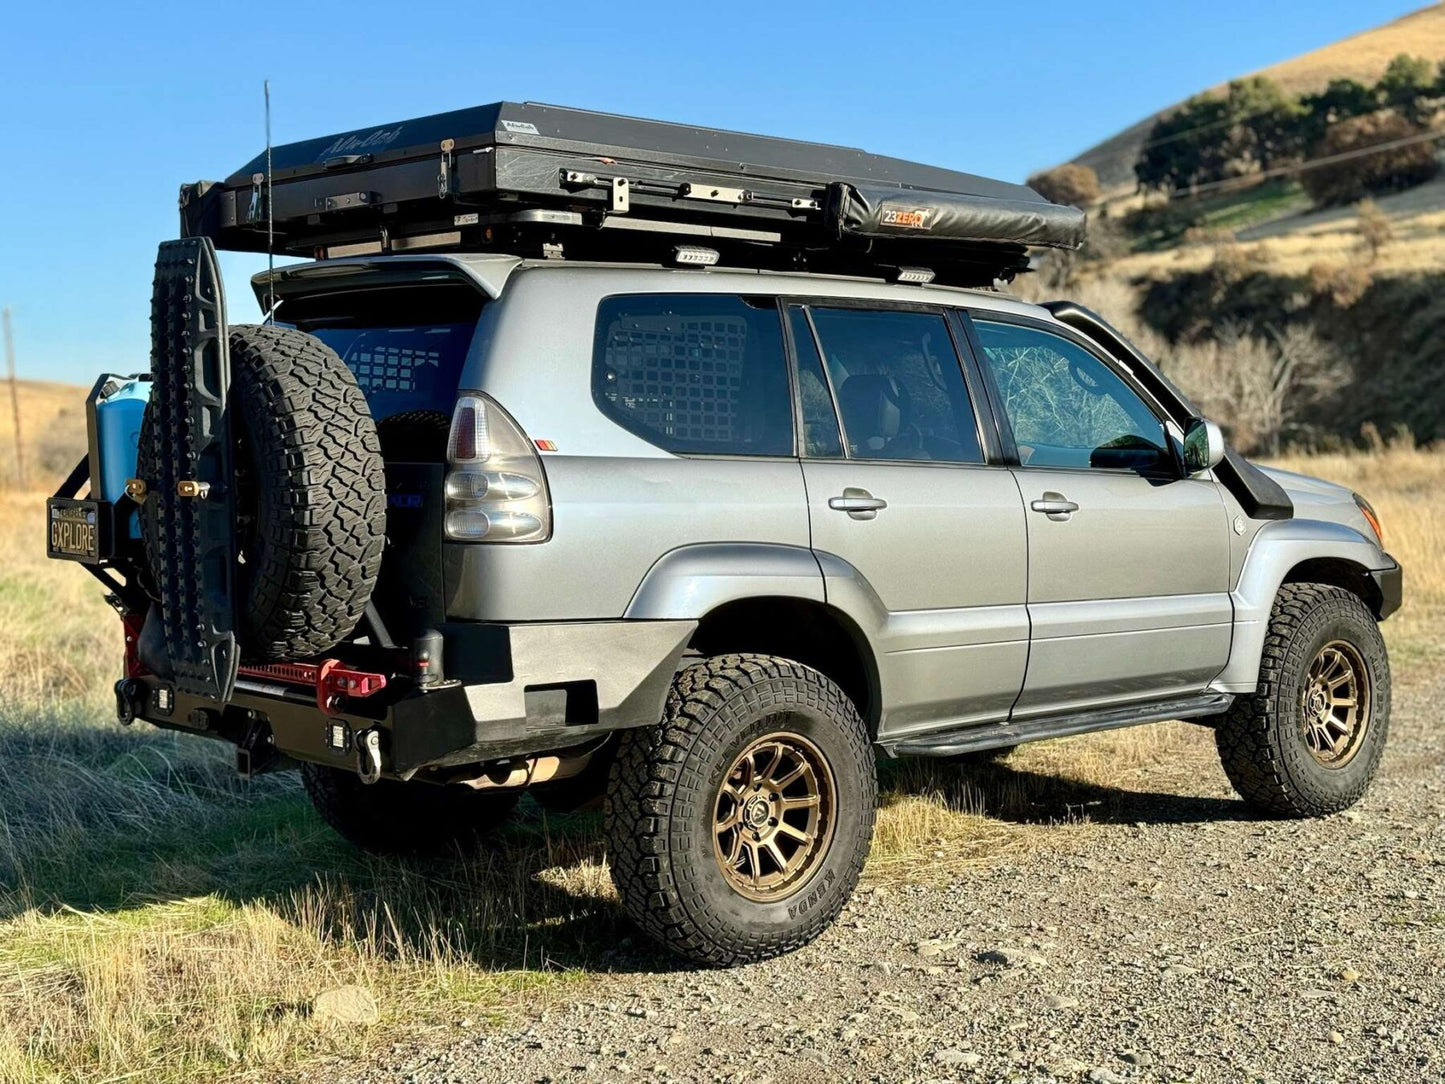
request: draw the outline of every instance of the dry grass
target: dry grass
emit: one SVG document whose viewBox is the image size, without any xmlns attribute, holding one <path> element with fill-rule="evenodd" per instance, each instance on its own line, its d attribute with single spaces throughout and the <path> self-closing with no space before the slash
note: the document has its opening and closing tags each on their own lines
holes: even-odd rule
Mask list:
<svg viewBox="0 0 1445 1084">
<path fill-rule="evenodd" d="M 85 450 L 83 403 L 87 389 L 68 384 L 21 379 L 18 383 L 22 446 L 28 483 L 37 488 L 53 488 Z M 16 485 L 13 412 L 9 384 L 0 383 L 0 491 Z"/>
<path fill-rule="evenodd" d="M 119 649 L 113 619 L 81 570 L 42 557 L 38 496 L 0 496 L 0 760 L 0 1082 L 47 1081 L 259 1079 L 331 1056 L 362 1057 L 406 1034 L 444 1032 L 463 1016 L 484 1019 L 517 1004 L 562 996 L 576 983 L 617 966 L 616 946 L 630 935 L 615 906 L 595 815 L 547 817 L 530 805 L 496 850 L 425 864 L 367 859 L 341 844 L 313 817 L 292 777 L 269 777 L 247 786 L 235 781 L 225 746 L 112 723 L 107 696 Z M 928 762 L 886 762 L 875 849 L 864 878 L 871 883 L 953 879 L 979 863 L 1062 842 L 1092 822 L 1197 815 L 1227 815 L 1224 802 L 1186 798 L 1199 771 L 1214 771 L 1211 737 L 1199 727 L 1170 724 L 1025 747 L 1003 764 L 970 769 Z M 1283 465 L 1340 480 L 1368 494 L 1382 515 L 1391 548 L 1408 566 L 1409 604 L 1385 627 L 1396 655 L 1439 662 L 1430 632 L 1445 612 L 1441 514 L 1423 499 L 1443 489 L 1445 454 L 1398 446 L 1367 454 L 1286 460 Z M 375 992 L 383 1017 L 374 1029 L 338 1028 L 309 1015 L 317 992 L 351 982 Z M 636 945 L 626 958 L 628 965 L 668 966 Z"/>
<path fill-rule="evenodd" d="M 1360 222 L 1354 207 L 1297 216 L 1241 233 L 1249 241 L 1232 242 L 1247 259 L 1251 270 L 1282 276 L 1308 275 L 1317 265 L 1332 268 L 1364 266 Z M 1367 268 L 1374 275 L 1439 272 L 1441 264 L 1441 238 L 1445 231 L 1445 181 L 1425 186 L 1436 202 L 1408 201 L 1409 192 L 1379 198 L 1378 205 L 1389 217 L 1393 236 Z M 1195 244 L 1152 252 L 1134 253 L 1110 262 L 1106 273 L 1126 279 L 1163 279 L 1182 273 L 1202 270 L 1220 257 L 1219 245 Z"/>
</svg>

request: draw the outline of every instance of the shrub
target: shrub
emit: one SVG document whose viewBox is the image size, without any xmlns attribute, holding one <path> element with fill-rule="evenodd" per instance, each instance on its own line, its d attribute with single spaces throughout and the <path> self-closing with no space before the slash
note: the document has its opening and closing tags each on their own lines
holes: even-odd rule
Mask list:
<svg viewBox="0 0 1445 1084">
<path fill-rule="evenodd" d="M 1406 188 L 1431 179 L 1439 171 L 1433 141 L 1421 138 L 1417 141 L 1385 148 L 1303 171 L 1300 178 L 1302 185 L 1315 202 L 1322 206 L 1354 202 L 1370 194 Z M 1400 116 L 1389 114 L 1374 114 L 1343 120 L 1326 134 L 1319 147 L 1319 157 L 1346 154 L 1423 135 L 1425 130 Z"/>
<path fill-rule="evenodd" d="M 1038 172 L 1028 177 L 1027 184 L 1045 198 L 1055 203 L 1082 208 L 1097 202 L 1101 194 L 1100 186 L 1096 173 L 1091 167 L 1075 163 L 1066 163 L 1051 169 Z"/>
<path fill-rule="evenodd" d="M 1390 218 L 1372 199 L 1364 199 L 1356 206 L 1359 234 L 1369 263 L 1375 262 L 1381 249 L 1393 238 L 1393 230 Z"/>
</svg>

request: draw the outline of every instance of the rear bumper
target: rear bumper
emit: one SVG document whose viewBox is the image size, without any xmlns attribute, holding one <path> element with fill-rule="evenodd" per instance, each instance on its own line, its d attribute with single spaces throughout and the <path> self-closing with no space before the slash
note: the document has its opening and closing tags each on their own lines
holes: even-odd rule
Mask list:
<svg viewBox="0 0 1445 1084">
<path fill-rule="evenodd" d="M 1403 582 L 1403 574 L 1401 565 L 1391 557 L 1391 566 L 1381 569 L 1371 570 L 1369 574 L 1380 592 L 1380 601 L 1377 616 L 1382 621 L 1398 610 L 1402 602 Z"/>
<path fill-rule="evenodd" d="M 403 678 L 368 699 L 352 701 L 332 715 L 318 709 L 314 690 L 239 678 L 232 699 L 223 705 L 177 692 L 154 675 L 135 679 L 135 716 L 164 728 L 194 732 L 234 742 L 252 759 L 278 754 L 301 760 L 354 768 L 360 736 L 373 729 L 380 733 L 383 775 L 407 778 L 423 770 L 500 761 L 577 746 L 616 730 L 657 723 L 664 700 L 696 623 L 691 621 L 608 621 L 596 622 L 501 625 L 462 623 L 443 625 L 446 683 L 423 691 Z"/>
</svg>

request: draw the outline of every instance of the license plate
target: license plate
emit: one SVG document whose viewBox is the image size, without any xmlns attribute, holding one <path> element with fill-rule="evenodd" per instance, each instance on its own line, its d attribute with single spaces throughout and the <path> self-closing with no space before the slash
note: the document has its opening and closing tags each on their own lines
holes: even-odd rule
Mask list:
<svg viewBox="0 0 1445 1084">
<path fill-rule="evenodd" d="M 103 532 L 107 526 L 103 501 L 51 498 L 48 502 L 48 535 L 47 552 L 49 557 L 92 563 L 100 562 L 103 546 Z"/>
</svg>

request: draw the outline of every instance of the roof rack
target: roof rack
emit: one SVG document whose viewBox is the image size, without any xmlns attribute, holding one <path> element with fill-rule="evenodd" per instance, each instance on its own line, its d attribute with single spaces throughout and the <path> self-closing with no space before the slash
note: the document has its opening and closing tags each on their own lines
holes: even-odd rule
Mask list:
<svg viewBox="0 0 1445 1084">
<path fill-rule="evenodd" d="M 1048 202 L 1027 187 L 839 147 L 542 105 L 502 102 L 274 147 L 268 179 L 264 152 L 223 181 L 181 186 L 182 235 L 209 237 L 219 249 L 266 252 L 270 220 L 276 253 L 320 258 L 393 252 L 490 251 L 529 256 L 675 263 L 678 246 L 706 246 L 725 265 L 904 278 L 960 285 L 984 285 L 1028 269 L 1028 246 L 1077 248 L 1084 238 L 1083 212 Z"/>
</svg>

